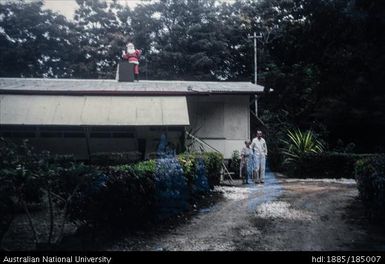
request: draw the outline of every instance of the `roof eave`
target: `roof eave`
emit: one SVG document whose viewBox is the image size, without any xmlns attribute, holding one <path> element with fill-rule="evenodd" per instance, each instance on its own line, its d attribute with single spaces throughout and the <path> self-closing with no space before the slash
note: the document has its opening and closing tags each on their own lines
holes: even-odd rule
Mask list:
<svg viewBox="0 0 385 264">
<path fill-rule="evenodd" d="M 93 91 L 95 90 L 87 91 L 76 91 L 72 90 L 70 91 L 62 90 L 64 91 L 52 90 L 26 90 L 4 89 L 0 89 L 0 94 L 12 94 L 35 95 L 59 95 L 76 96 L 89 95 L 96 96 L 100 95 L 117 96 L 188 96 L 211 95 L 248 95 L 259 94 L 264 91 L 232 91 L 220 92 L 216 91 L 198 92 L 182 92 L 174 91 L 176 92 L 164 91 Z"/>
</svg>

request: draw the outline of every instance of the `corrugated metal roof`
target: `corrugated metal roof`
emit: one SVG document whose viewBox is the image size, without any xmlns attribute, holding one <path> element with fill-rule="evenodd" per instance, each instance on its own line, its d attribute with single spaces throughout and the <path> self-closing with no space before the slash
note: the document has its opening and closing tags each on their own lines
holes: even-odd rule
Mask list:
<svg viewBox="0 0 385 264">
<path fill-rule="evenodd" d="M 15 95 L 5 94 L 0 96 L 0 125 L 109 125 L 113 126 L 126 125 L 132 126 L 155 125 L 180 125 L 185 126 L 189 125 L 189 118 L 186 97 L 182 96 L 91 96 L 71 96 L 59 95 L 55 96 L 45 95 Z"/>
<path fill-rule="evenodd" d="M 46 79 L 24 78 L 0 78 L 0 93 L 5 94 L 5 93 L 46 94 L 114 94 L 118 95 L 133 94 L 149 95 L 160 94 L 182 94 L 186 95 L 195 94 L 209 94 L 213 93 L 224 94 L 255 94 L 263 91 L 263 86 L 257 85 L 247 82 L 212 82 L 190 81 L 151 81 L 129 82 L 119 82 L 115 80 L 87 79 Z"/>
</svg>

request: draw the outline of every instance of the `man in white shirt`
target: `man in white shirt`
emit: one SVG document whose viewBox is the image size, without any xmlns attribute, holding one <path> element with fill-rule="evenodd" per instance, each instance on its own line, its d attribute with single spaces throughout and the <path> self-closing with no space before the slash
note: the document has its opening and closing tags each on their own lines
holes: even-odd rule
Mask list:
<svg viewBox="0 0 385 264">
<path fill-rule="evenodd" d="M 265 141 L 262 137 L 262 131 L 258 130 L 256 136 L 252 141 L 251 147 L 255 156 L 254 155 L 255 161 L 255 166 L 253 174 L 255 181 L 255 183 L 264 183 L 265 173 L 266 160 L 267 152 L 267 146 Z"/>
</svg>

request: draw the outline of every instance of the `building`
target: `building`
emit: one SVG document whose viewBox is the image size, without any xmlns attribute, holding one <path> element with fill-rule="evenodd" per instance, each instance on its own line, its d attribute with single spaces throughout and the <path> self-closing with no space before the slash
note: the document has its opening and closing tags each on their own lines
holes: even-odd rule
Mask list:
<svg viewBox="0 0 385 264">
<path fill-rule="evenodd" d="M 215 149 L 223 153 L 225 158 L 230 158 L 234 150 L 239 150 L 243 145 L 243 141 L 250 138 L 250 107 L 254 102 L 255 95 L 264 91 L 262 86 L 244 82 L 206 82 L 184 81 L 143 81 L 134 83 L 111 80 L 40 79 L 24 78 L 0 78 L 0 136 L 16 140 L 27 138 L 37 150 L 46 150 L 60 154 L 73 154 L 80 159 L 87 159 L 92 153 L 107 152 L 131 152 L 143 158 L 151 158 L 156 151 L 161 134 L 165 133 L 172 146 L 179 152 L 192 142 L 192 148 L 196 148 L 200 145 L 207 149 Z M 190 141 L 189 135 L 199 138 L 204 144 Z"/>
</svg>

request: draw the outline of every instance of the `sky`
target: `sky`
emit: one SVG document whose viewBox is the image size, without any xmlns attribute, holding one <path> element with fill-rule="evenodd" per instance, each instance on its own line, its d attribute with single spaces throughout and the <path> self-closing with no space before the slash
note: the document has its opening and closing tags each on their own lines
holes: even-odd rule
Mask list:
<svg viewBox="0 0 385 264">
<path fill-rule="evenodd" d="M 45 6 L 45 7 L 57 12 L 65 16 L 70 19 L 72 19 L 74 14 L 74 12 L 77 7 L 76 1 L 74 0 L 44 0 Z M 126 4 L 131 7 L 135 7 L 137 4 L 144 3 L 149 3 L 154 1 L 152 0 L 118 0 L 122 5 Z M 106 0 L 109 1 L 111 0 Z"/>
<path fill-rule="evenodd" d="M 74 13 L 78 6 L 76 2 L 76 0 L 43 0 L 45 8 L 50 9 L 61 14 L 65 16 L 69 19 L 73 19 Z M 139 4 L 143 4 L 150 3 L 158 1 L 159 0 L 116 0 L 121 3 L 120 4 L 124 5 L 128 5 L 129 7 L 133 8 Z M 219 0 L 222 2 L 234 2 L 234 0 Z M 1 2 L 14 1 L 19 1 L 17 0 L 0 0 L 0 4 Z M 26 1 L 40 1 L 38 0 L 23 0 Z M 104 0 L 108 2 L 113 1 L 111 0 Z"/>
<path fill-rule="evenodd" d="M 67 17 L 67 18 L 72 19 L 76 8 L 77 8 L 77 5 L 75 0 L 43 0 L 45 4 L 45 7 L 57 12 Z M 139 4 L 144 3 L 149 3 L 157 1 L 158 0 L 116 0 L 121 3 L 120 4 L 124 5 L 128 4 L 127 5 L 132 8 Z M 223 2 L 233 2 L 233 0 L 220 0 Z M 106 0 L 107 2 L 112 0 Z"/>
</svg>

